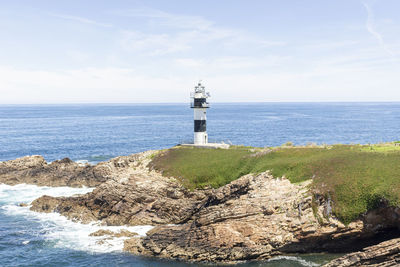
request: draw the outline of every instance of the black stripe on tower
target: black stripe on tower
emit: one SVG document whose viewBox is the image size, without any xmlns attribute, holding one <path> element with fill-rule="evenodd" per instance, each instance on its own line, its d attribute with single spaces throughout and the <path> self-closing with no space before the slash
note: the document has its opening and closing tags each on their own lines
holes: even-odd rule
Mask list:
<svg viewBox="0 0 400 267">
<path fill-rule="evenodd" d="M 204 104 L 208 103 L 206 102 L 206 98 L 194 98 L 193 107 L 194 108 L 203 108 L 203 104 Z"/>
<path fill-rule="evenodd" d="M 194 120 L 194 132 L 206 132 L 206 120 Z"/>
</svg>

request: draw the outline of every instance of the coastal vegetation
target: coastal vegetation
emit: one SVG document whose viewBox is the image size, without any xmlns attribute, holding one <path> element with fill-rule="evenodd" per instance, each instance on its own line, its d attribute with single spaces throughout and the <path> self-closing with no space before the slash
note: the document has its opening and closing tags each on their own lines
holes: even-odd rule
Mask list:
<svg viewBox="0 0 400 267">
<path fill-rule="evenodd" d="M 400 204 L 400 147 L 395 143 L 368 145 L 297 146 L 287 145 L 271 148 L 258 148 L 239 146 L 233 146 L 229 149 L 212 149 L 189 147 L 177 147 L 163 151 L 156 155 L 150 163 L 150 167 L 162 172 L 164 176 L 174 176 L 186 187 L 190 189 L 210 187 L 218 188 L 246 174 L 253 173 L 258 173 L 269 170 L 274 177 L 285 177 L 295 184 L 312 178 L 311 190 L 332 200 L 334 204 L 332 212 L 343 222 L 348 223 L 367 211 L 384 203 L 394 206 Z"/>
</svg>

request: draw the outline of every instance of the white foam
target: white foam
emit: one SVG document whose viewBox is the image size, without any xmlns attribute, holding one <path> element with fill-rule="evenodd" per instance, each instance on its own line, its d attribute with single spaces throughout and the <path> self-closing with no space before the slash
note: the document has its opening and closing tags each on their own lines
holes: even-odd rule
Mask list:
<svg viewBox="0 0 400 267">
<path fill-rule="evenodd" d="M 272 258 L 266 261 L 268 261 L 268 262 L 280 260 L 285 260 L 294 261 L 304 266 L 311 267 L 319 266 L 321 265 L 313 262 L 307 261 L 306 260 L 299 257 L 291 256 L 277 256 Z"/>
<path fill-rule="evenodd" d="M 29 221 L 35 221 L 40 224 L 40 234 L 53 246 L 93 252 L 103 252 L 122 251 L 124 240 L 128 238 L 126 237 L 95 236 L 88 236 L 92 233 L 102 229 L 117 232 L 124 230 L 137 233 L 139 236 L 143 236 L 154 226 L 103 226 L 99 223 L 83 224 L 69 220 L 65 217 L 57 213 L 41 213 L 30 211 L 29 206 L 25 207 L 20 207 L 17 203 L 24 202 L 30 202 L 43 194 L 54 196 L 70 196 L 79 193 L 91 192 L 94 188 L 81 188 L 59 187 L 55 188 L 30 185 L 20 185 L 12 186 L 0 184 L 0 210 L 9 216 L 20 216 Z M 25 242 L 29 243 L 29 239 L 23 242 Z"/>
<path fill-rule="evenodd" d="M 43 195 L 47 195 L 56 197 L 61 196 L 71 196 L 77 194 L 84 194 L 93 191 L 94 188 L 82 187 L 83 188 L 60 187 L 54 187 L 40 186 L 25 184 L 20 184 L 12 186 L 4 184 L 0 184 L 0 203 L 13 203 L 30 202 L 39 197 Z"/>
<path fill-rule="evenodd" d="M 75 162 L 80 166 L 92 165 L 94 164 L 89 164 L 89 161 L 87 160 L 76 160 Z"/>
</svg>

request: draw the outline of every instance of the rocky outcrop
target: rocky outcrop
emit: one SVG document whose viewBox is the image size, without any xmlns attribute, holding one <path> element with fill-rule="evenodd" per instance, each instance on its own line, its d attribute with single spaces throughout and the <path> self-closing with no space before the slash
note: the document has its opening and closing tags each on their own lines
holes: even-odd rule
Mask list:
<svg viewBox="0 0 400 267">
<path fill-rule="evenodd" d="M 218 189 L 197 190 L 189 191 L 173 178 L 169 178 L 147 168 L 154 150 L 142 153 L 113 159 L 95 166 L 80 166 L 68 160 L 64 160 L 47 164 L 43 158 L 35 156 L 0 163 L 0 182 L 5 181 L 11 184 L 21 182 L 26 182 L 49 185 L 65 185 L 76 186 L 80 185 L 97 186 L 91 193 L 70 197 L 57 197 L 43 196 L 32 202 L 31 210 L 42 212 L 57 212 L 71 219 L 85 223 L 93 221 L 100 221 L 108 225 L 152 225 L 156 226 L 144 236 L 135 236 L 124 233 L 125 242 L 124 249 L 135 254 L 192 261 L 222 262 L 229 263 L 251 260 L 263 260 L 279 254 L 309 252 L 346 252 L 359 250 L 372 242 L 368 238 L 375 239 L 381 231 L 398 226 L 400 222 L 400 210 L 382 202 L 382 206 L 370 212 L 360 219 L 345 226 L 331 214 L 331 202 L 310 191 L 310 181 L 292 185 L 286 178 L 274 178 L 267 172 L 256 175 L 246 175 Z M 343 260 L 343 264 L 351 258 L 358 257 L 356 262 L 368 263 L 360 256 L 351 256 Z M 95 232 L 93 236 L 114 236 L 104 232 Z M 396 260 L 390 253 L 382 252 L 389 261 Z M 381 248 L 392 252 L 392 244 Z"/>
<path fill-rule="evenodd" d="M 112 179 L 120 179 L 127 171 L 130 168 L 140 164 L 144 156 L 142 155 L 151 155 L 155 151 L 146 151 L 148 152 L 135 154 L 128 156 L 123 156 L 114 158 L 106 162 L 101 162 L 94 166 L 86 164 L 86 165 L 79 164 L 67 158 L 47 163 L 42 156 L 28 156 L 4 162 L 0 162 L 0 183 L 12 185 L 23 183 L 40 185 L 41 186 L 60 186 L 83 187 L 81 186 L 93 187 L 97 186 L 106 181 Z M 129 177 L 122 177 L 127 179 Z"/>
<path fill-rule="evenodd" d="M 75 197 L 56 197 L 43 196 L 35 200 L 32 204 L 31 210 L 45 212 L 51 212 L 55 211 L 71 219 L 86 223 L 92 221 L 101 221 L 105 224 L 110 225 L 142 225 L 173 224 L 183 223 L 191 218 L 192 214 L 196 212 L 203 199 L 205 199 L 207 191 L 189 191 L 173 179 L 167 178 L 154 171 L 150 171 L 145 167 L 150 160 L 149 156 L 154 152 L 148 152 L 125 157 L 116 158 L 102 166 L 112 166 L 112 176 L 104 183 L 100 185 L 93 191 L 87 194 Z"/>
<path fill-rule="evenodd" d="M 43 196 L 32 203 L 32 210 L 43 212 L 57 212 L 71 219 L 83 222 L 100 221 L 108 225 L 152 225 L 156 226 L 143 237 L 132 237 L 125 240 L 125 250 L 135 254 L 193 261 L 224 262 L 229 263 L 247 260 L 262 260 L 278 254 L 326 251 L 342 251 L 344 247 L 353 249 L 362 248 L 360 240 L 373 235 L 375 228 L 360 220 L 346 226 L 332 216 L 326 216 L 328 203 L 322 199 L 314 199 L 309 188 L 310 181 L 299 184 L 292 184 L 285 178 L 276 179 L 267 172 L 256 175 L 246 175 L 218 189 L 198 190 L 190 191 L 181 186 L 175 179 L 165 177 L 155 171 L 151 171 L 146 167 L 153 152 L 147 152 L 127 157 L 120 157 L 103 164 L 108 167 L 110 175 L 107 181 L 96 188 L 93 192 L 73 197 L 56 197 Z M 382 221 L 379 217 L 381 213 L 377 212 L 374 216 L 366 216 L 371 224 L 375 220 Z"/>
<path fill-rule="evenodd" d="M 350 244 L 355 241 L 363 231 L 363 223 L 359 221 L 346 226 L 334 218 L 326 219 L 314 215 L 318 210 L 313 209 L 312 196 L 308 189 L 309 181 L 295 186 L 286 179 L 275 179 L 267 172 L 259 175 L 247 175 L 221 188 L 216 190 L 205 199 L 196 213 L 185 223 L 177 225 L 165 225 L 156 227 L 147 233 L 146 237 L 132 239 L 125 241 L 125 250 L 139 254 L 192 261 L 233 262 L 269 258 L 274 255 L 291 252 L 326 251 L 340 247 L 343 243 Z"/>
<path fill-rule="evenodd" d="M 359 252 L 351 253 L 349 254 L 334 260 L 323 266 L 326 267 L 332 267 L 363 266 L 400 266 L 400 238 L 396 238 L 388 241 L 383 242 L 373 246 L 368 247 Z"/>
<path fill-rule="evenodd" d="M 79 187 L 86 186 L 91 187 L 96 186 L 107 180 L 107 174 L 102 167 L 96 167 L 87 165 L 83 166 L 67 158 L 55 161 L 49 164 L 40 156 L 27 156 L 18 159 L 2 162 L 0 162 L 0 183 L 12 185 L 23 183 L 40 185 L 43 186 L 64 186 Z"/>
</svg>

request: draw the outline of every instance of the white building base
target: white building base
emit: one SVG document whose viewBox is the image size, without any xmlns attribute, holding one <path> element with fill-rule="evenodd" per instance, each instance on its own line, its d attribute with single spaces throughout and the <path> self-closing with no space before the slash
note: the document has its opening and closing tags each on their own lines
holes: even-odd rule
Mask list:
<svg viewBox="0 0 400 267">
<path fill-rule="evenodd" d="M 216 148 L 225 149 L 229 149 L 230 145 L 229 144 L 219 143 L 208 143 L 206 144 L 182 144 L 179 146 L 190 147 L 208 148 Z"/>
<path fill-rule="evenodd" d="M 197 145 L 204 145 L 208 143 L 208 137 L 207 132 L 195 132 L 194 135 L 194 144 Z"/>
</svg>

